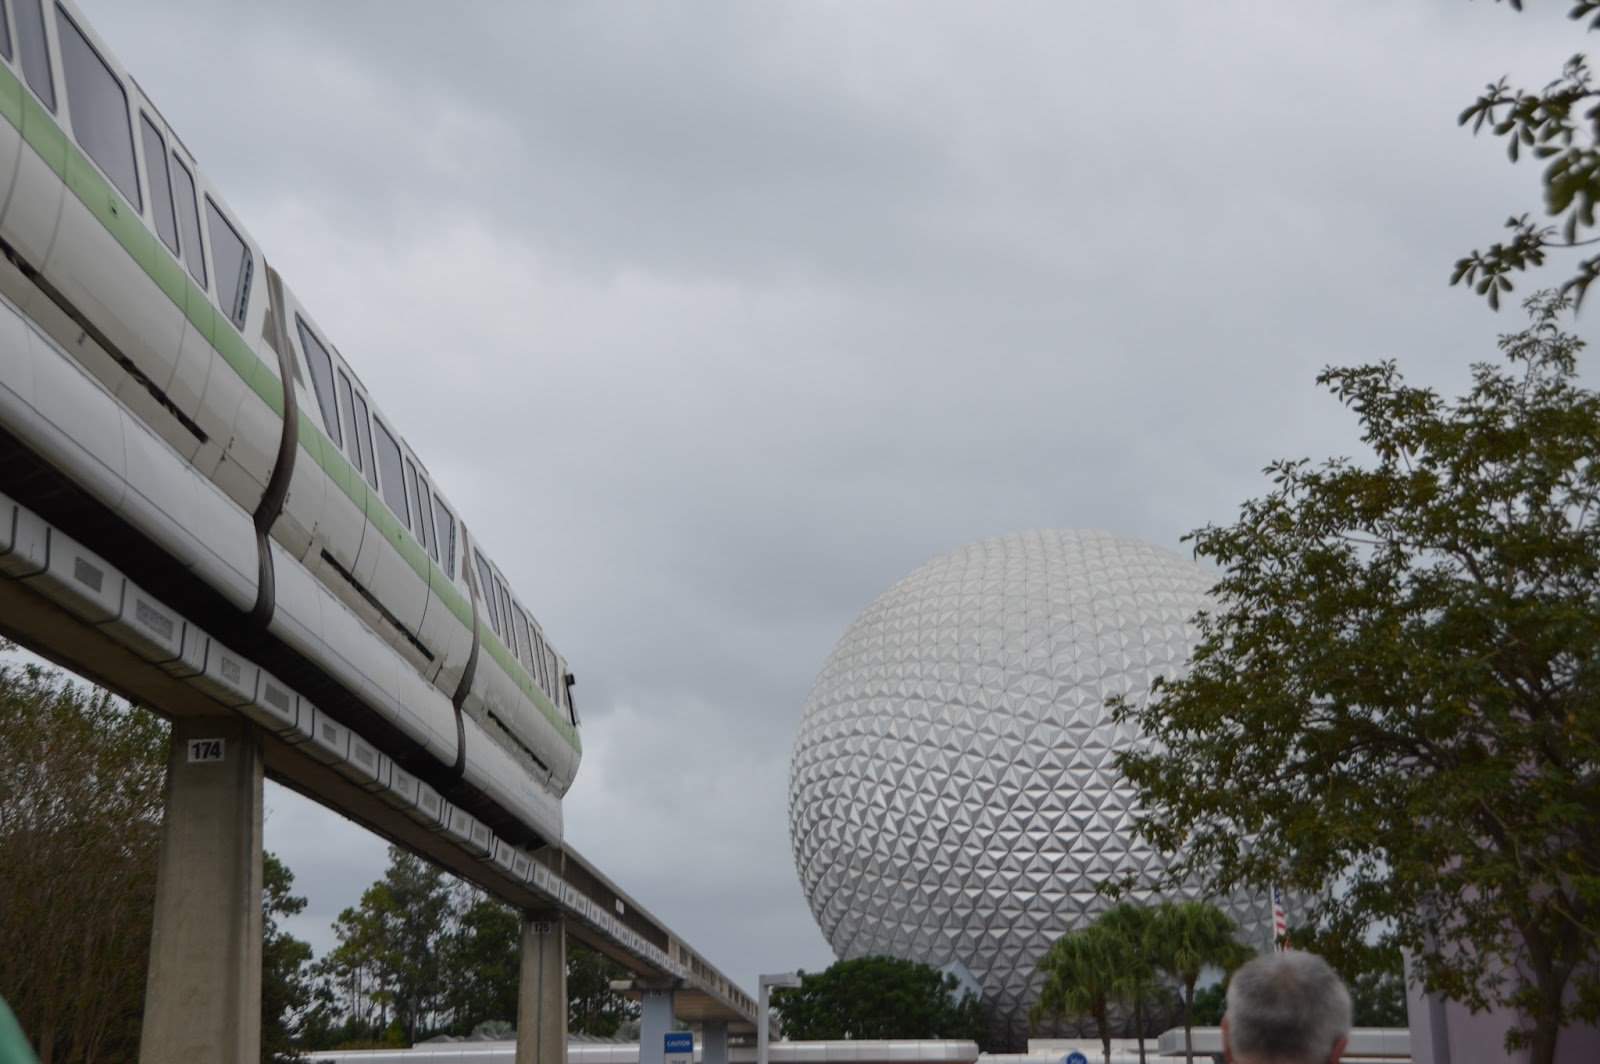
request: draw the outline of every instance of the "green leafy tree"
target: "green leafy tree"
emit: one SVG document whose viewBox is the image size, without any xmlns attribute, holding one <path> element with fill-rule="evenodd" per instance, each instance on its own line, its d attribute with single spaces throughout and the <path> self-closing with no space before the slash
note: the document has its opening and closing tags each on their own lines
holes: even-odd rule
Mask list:
<svg viewBox="0 0 1600 1064">
<path fill-rule="evenodd" d="M 1035 1024 L 1046 1017 L 1059 1020 L 1071 1017 L 1087 1017 L 1093 1021 L 1102 1044 L 1106 1064 L 1110 1064 L 1111 1007 L 1120 997 L 1126 984 L 1122 980 L 1122 974 L 1131 961 L 1129 942 L 1103 924 L 1095 923 L 1081 930 L 1066 933 L 1053 943 L 1036 968 L 1045 979 L 1038 1002 L 1032 1008 L 1030 1018 Z"/>
<path fill-rule="evenodd" d="M 1219 1025 L 1226 1008 L 1226 982 L 1220 982 L 1197 988 L 1195 992 L 1191 1009 L 1191 1016 L 1194 1026 L 1213 1027 Z"/>
<path fill-rule="evenodd" d="M 45 667 L 0 665 L 0 990 L 44 1061 L 136 1059 L 154 905 L 169 728 L 159 718 Z M 14 652 L 15 646 L 0 639 L 0 652 Z"/>
<path fill-rule="evenodd" d="M 1200 638 L 1187 676 L 1162 680 L 1142 704 L 1113 703 L 1117 721 L 1136 725 L 1152 742 L 1117 758 L 1146 809 L 1138 830 L 1172 857 L 1171 877 L 1199 876 L 1216 893 L 1275 884 L 1312 893 L 1337 880 L 1342 889 L 1317 893 L 1308 922 L 1345 934 L 1383 926 L 1383 944 L 1408 950 L 1426 987 L 1475 1008 L 1512 1006 L 1528 1019 L 1511 1039 L 1531 1046 L 1536 1064 L 1552 1061 L 1561 1025 L 1600 1018 L 1600 772 L 1600 397 L 1577 382 L 1578 340 L 1560 330 L 1566 299 L 1531 299 L 1531 327 L 1501 339 L 1506 365 L 1476 364 L 1470 391 L 1453 401 L 1405 383 L 1394 362 L 1324 371 L 1318 378 L 1359 420 L 1368 460 L 1282 461 L 1270 465 L 1271 492 L 1242 506 L 1238 522 L 1193 533 L 1196 553 L 1222 567 L 1212 609 L 1196 618 Z"/>
<path fill-rule="evenodd" d="M 442 939 L 442 973 L 446 986 L 442 1003 L 453 1033 L 466 1035 L 483 1023 L 494 1021 L 511 1024 L 516 1022 L 520 948 L 520 918 L 514 909 L 470 888 L 459 893 L 452 930 Z"/>
<path fill-rule="evenodd" d="M 419 1027 L 430 1020 L 438 1006 L 442 984 L 440 940 L 447 931 L 447 918 L 452 910 L 449 879 L 440 868 L 395 846 L 389 850 L 390 864 L 381 882 L 375 886 L 371 903 L 383 922 L 385 946 L 381 963 L 384 986 L 392 993 L 396 1017 L 409 1041 L 415 1042 Z"/>
<path fill-rule="evenodd" d="M 602 1037 L 614 1037 L 624 1022 L 638 1016 L 639 1005 L 611 988 L 611 981 L 625 978 L 628 974 L 622 966 L 610 958 L 569 939 L 567 945 L 567 993 L 570 1031 Z"/>
<path fill-rule="evenodd" d="M 1542 164 L 1543 218 L 1524 213 L 1507 219 L 1508 237 L 1484 250 L 1476 249 L 1456 262 L 1450 283 L 1467 285 L 1498 309 L 1502 295 L 1513 290 L 1510 274 L 1543 265 L 1550 250 L 1586 248 L 1598 243 L 1596 208 L 1600 203 L 1600 94 L 1586 55 L 1576 54 L 1567 61 L 1557 77 L 1537 91 L 1513 86 L 1503 77 L 1487 85 L 1485 92 L 1460 114 L 1459 123 L 1504 139 L 1512 163 L 1528 155 Z M 1600 254 L 1580 259 L 1574 273 L 1560 288 L 1580 302 L 1600 273 Z M 1589 32 L 1600 28 L 1600 0 L 1574 0 L 1568 12 L 1573 21 L 1586 22 Z M 1507 0 L 1511 8 L 1521 10 L 1522 0 Z"/>
<path fill-rule="evenodd" d="M 282 928 L 280 919 L 303 912 L 307 899 L 292 893 L 293 875 L 286 865 L 269 851 L 263 854 L 262 1028 L 261 1043 L 264 1058 L 278 1064 L 285 1064 L 303 1059 L 295 1044 L 306 1011 L 313 1001 L 309 970 L 312 954 L 311 945 L 294 937 Z"/>
<path fill-rule="evenodd" d="M 1177 985 L 1182 1009 L 1185 1040 L 1185 1060 L 1193 1061 L 1192 1035 L 1197 982 L 1207 969 L 1230 971 L 1250 958 L 1254 953 L 1238 941 L 1239 929 L 1227 915 L 1214 905 L 1201 901 L 1164 902 L 1152 912 L 1149 935 L 1155 966 Z"/>
<path fill-rule="evenodd" d="M 1164 989 L 1159 979 L 1159 955 L 1153 933 L 1155 911 L 1148 907 L 1121 901 L 1097 918 L 1096 923 L 1122 941 L 1124 960 L 1118 975 L 1117 996 L 1132 1005 L 1135 1035 L 1141 1064 L 1146 1060 L 1145 1044 L 1147 1007 L 1159 999 Z"/>
<path fill-rule="evenodd" d="M 319 1031 L 344 1036 L 338 1045 L 345 1047 L 377 1039 L 389 1044 L 396 1024 L 403 1042 L 414 1042 L 422 1028 L 436 1025 L 445 989 L 441 963 L 442 941 L 450 932 L 454 909 L 448 876 L 424 860 L 396 847 L 389 847 L 389 864 L 382 878 L 365 891 L 356 907 L 343 910 L 333 926 L 338 944 L 315 967 L 324 989 L 321 1008 L 345 1018 L 341 1026 L 324 1017 L 316 1025 Z"/>
<path fill-rule="evenodd" d="M 1291 927 L 1287 937 L 1293 948 L 1306 950 L 1322 956 L 1340 974 L 1351 994 L 1354 1025 L 1360 1027 L 1402 1027 L 1408 1024 L 1403 958 L 1399 948 L 1373 943 L 1364 933 L 1353 938 L 1308 927 Z"/>
<path fill-rule="evenodd" d="M 961 994 L 957 980 L 928 965 L 881 956 L 839 961 L 820 973 L 802 973 L 801 987 L 775 991 L 772 1002 L 788 1038 L 807 1040 L 868 1039 L 980 1039 L 984 1032 L 985 1016 L 976 996 Z"/>
</svg>

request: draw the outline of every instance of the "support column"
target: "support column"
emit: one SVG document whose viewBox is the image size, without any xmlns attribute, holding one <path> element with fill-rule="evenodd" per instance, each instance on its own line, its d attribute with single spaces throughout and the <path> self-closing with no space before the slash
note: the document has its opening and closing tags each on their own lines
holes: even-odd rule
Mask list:
<svg viewBox="0 0 1600 1064">
<path fill-rule="evenodd" d="M 522 914 L 515 1064 L 567 1064 L 568 1018 L 566 983 L 566 959 L 564 922 L 560 914 L 551 910 Z"/>
<path fill-rule="evenodd" d="M 727 1021 L 707 1021 L 702 1026 L 701 1039 L 702 1045 L 701 1064 L 728 1064 L 727 1035 Z"/>
<path fill-rule="evenodd" d="M 664 1037 L 673 1027 L 673 990 L 669 988 L 659 989 L 642 989 L 640 993 L 641 1003 L 639 1064 L 664 1064 Z"/>
<path fill-rule="evenodd" d="M 178 719 L 172 729 L 140 1057 L 147 1064 L 212 1061 L 222 1064 L 260 1064 L 262 984 L 262 842 L 263 774 L 260 746 L 252 726 L 241 718 L 228 716 Z"/>
</svg>

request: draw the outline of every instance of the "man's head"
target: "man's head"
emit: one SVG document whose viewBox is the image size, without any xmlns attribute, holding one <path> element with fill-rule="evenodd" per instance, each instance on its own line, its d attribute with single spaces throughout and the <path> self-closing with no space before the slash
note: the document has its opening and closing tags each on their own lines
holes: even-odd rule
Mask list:
<svg viewBox="0 0 1600 1064">
<path fill-rule="evenodd" d="M 1288 951 L 1259 957 L 1237 970 L 1230 980 L 1222 1032 L 1225 1056 L 1233 1064 L 1327 1064 L 1338 1060 L 1343 1053 L 1351 1027 L 1352 1011 L 1349 994 L 1340 978 L 1320 956 L 1300 951 Z"/>
</svg>

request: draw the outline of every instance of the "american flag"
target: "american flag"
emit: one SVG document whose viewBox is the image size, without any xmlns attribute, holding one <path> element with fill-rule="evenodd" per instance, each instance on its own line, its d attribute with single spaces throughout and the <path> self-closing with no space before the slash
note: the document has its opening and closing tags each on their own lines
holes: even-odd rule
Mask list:
<svg viewBox="0 0 1600 1064">
<path fill-rule="evenodd" d="M 1282 894 L 1280 888 L 1275 885 L 1271 889 L 1272 919 L 1274 949 L 1280 951 L 1288 948 L 1288 929 L 1286 913 L 1282 901 Z"/>
</svg>

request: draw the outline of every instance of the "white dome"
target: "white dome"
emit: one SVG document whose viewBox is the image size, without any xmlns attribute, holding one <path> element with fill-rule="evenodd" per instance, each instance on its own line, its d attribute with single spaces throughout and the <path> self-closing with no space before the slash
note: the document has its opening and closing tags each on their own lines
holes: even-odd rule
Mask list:
<svg viewBox="0 0 1600 1064">
<path fill-rule="evenodd" d="M 932 560 L 886 591 L 851 625 L 823 667 L 806 704 L 792 761 L 789 794 L 791 840 L 802 887 L 823 933 L 841 959 L 882 954 L 931 963 L 964 962 L 984 986 L 986 1001 L 1013 1041 L 1025 1035 L 1027 1007 L 1036 999 L 1034 965 L 1061 933 L 1084 925 L 1110 904 L 1095 889 L 1108 878 L 1156 869 L 1160 857 L 1133 833 L 1134 794 L 1110 760 L 1135 734 L 1110 722 L 1103 700 L 1116 693 L 1142 698 L 1155 677 L 1184 671 L 1197 636 L 1188 620 L 1204 605 L 1212 579 L 1199 565 L 1165 550 L 1098 531 L 1042 531 L 986 539 Z M 1268 911 L 1261 899 L 1243 898 L 1224 906 L 1255 940 L 1265 942 Z"/>
</svg>

